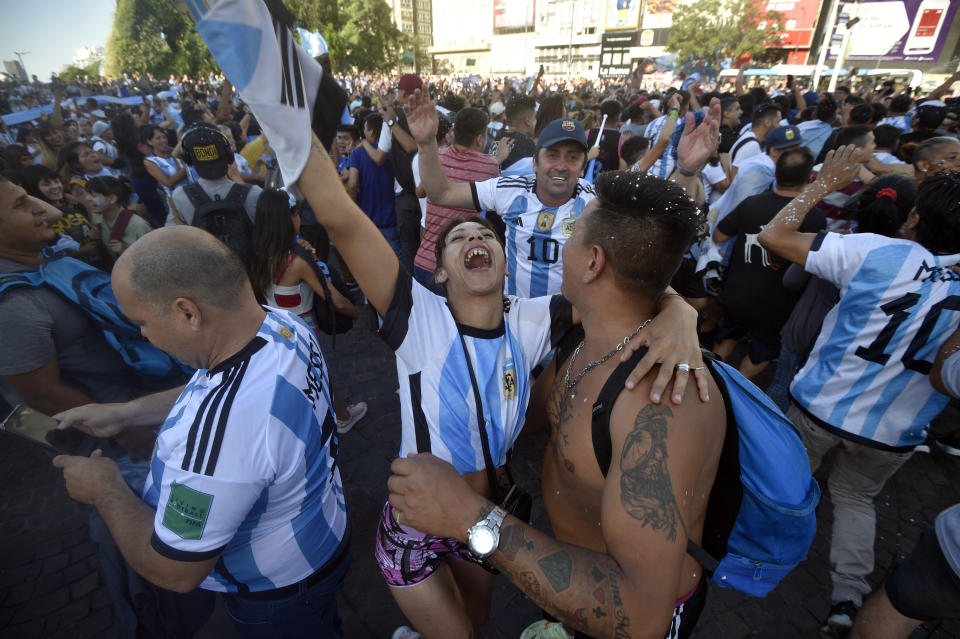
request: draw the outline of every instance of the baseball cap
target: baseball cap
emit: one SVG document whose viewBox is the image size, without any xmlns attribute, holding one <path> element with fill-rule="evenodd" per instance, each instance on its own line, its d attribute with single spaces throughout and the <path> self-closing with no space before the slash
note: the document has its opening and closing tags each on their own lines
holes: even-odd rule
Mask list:
<svg viewBox="0 0 960 639">
<path fill-rule="evenodd" d="M 552 146 L 562 141 L 570 140 L 575 142 L 582 146 L 586 152 L 587 146 L 586 136 L 583 127 L 579 121 L 569 118 L 562 118 L 553 121 L 546 125 L 539 136 L 537 144 L 537 150 L 543 148 Z"/>
<path fill-rule="evenodd" d="M 500 115 L 500 114 L 504 113 L 505 109 L 505 105 L 500 101 L 496 101 L 490 105 L 489 111 L 491 115 L 496 116 Z"/>
<path fill-rule="evenodd" d="M 110 128 L 111 124 L 108 122 L 101 122 L 97 121 L 92 125 L 92 129 L 94 136 L 99 137 L 107 130 Z"/>
<path fill-rule="evenodd" d="M 413 74 L 403 74 L 398 82 L 397 88 L 409 94 L 413 94 L 415 90 L 422 88 L 423 82 L 419 75 Z"/>
<path fill-rule="evenodd" d="M 801 144 L 803 141 L 799 128 L 791 125 L 789 126 L 779 126 L 768 133 L 764 141 L 766 149 L 774 148 L 778 149 Z"/>
<path fill-rule="evenodd" d="M 225 176 L 230 163 L 234 161 L 232 153 L 229 154 L 229 145 L 226 139 L 220 131 L 211 125 L 199 124 L 190 128 L 185 134 L 182 140 L 182 146 L 185 158 L 196 170 L 199 176 L 206 179 L 219 179 Z"/>
</svg>

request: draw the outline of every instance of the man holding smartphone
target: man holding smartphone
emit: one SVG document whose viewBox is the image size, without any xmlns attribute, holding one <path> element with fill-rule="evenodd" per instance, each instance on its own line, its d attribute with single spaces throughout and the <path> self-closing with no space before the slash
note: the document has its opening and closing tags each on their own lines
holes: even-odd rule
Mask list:
<svg viewBox="0 0 960 639">
<path fill-rule="evenodd" d="M 232 250 L 199 228 L 180 226 L 156 230 L 132 245 L 115 264 L 112 281 L 119 305 L 150 342 L 198 370 L 186 386 L 121 404 L 83 406 L 57 415 L 64 427 L 74 427 L 96 436 L 111 435 L 137 425 L 162 423 L 149 477 L 139 497 L 128 489 L 111 461 L 101 457 L 58 456 L 53 465 L 63 468 L 68 491 L 76 500 L 93 505 L 104 519 L 126 562 L 151 584 L 183 594 L 199 589 L 220 592 L 241 637 L 259 637 L 266 623 L 284 637 L 343 637 L 335 598 L 350 563 L 348 519 L 337 461 L 338 443 L 326 367 L 314 336 L 295 315 L 276 309 L 266 310 L 257 303 L 242 263 Z"/>
</svg>

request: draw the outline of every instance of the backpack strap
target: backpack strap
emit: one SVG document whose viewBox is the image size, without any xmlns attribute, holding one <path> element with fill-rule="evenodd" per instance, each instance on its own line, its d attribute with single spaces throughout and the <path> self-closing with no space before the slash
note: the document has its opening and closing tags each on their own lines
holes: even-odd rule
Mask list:
<svg viewBox="0 0 960 639">
<path fill-rule="evenodd" d="M 734 145 L 730 152 L 729 156 L 731 164 L 735 160 L 737 152 L 750 141 L 756 141 L 759 145 L 759 141 L 754 137 L 752 138 L 746 137 L 743 139 L 734 144 Z"/>
<path fill-rule="evenodd" d="M 130 209 L 123 209 L 118 215 L 112 228 L 110 236 L 110 241 L 122 241 L 126 229 L 134 214 Z"/>
<path fill-rule="evenodd" d="M 208 194 L 206 193 L 198 183 L 189 183 L 183 186 L 184 191 L 195 210 L 202 205 L 212 201 Z"/>
<path fill-rule="evenodd" d="M 609 423 L 611 412 L 617 398 L 624 388 L 625 381 L 629 375 L 648 350 L 646 347 L 640 347 L 627 361 L 620 363 L 610 375 L 602 388 L 592 409 L 592 439 L 595 456 L 603 476 L 607 476 L 611 462 L 612 452 Z"/>
<path fill-rule="evenodd" d="M 251 185 L 245 184 L 234 183 L 231 187 L 227 195 L 224 199 L 225 201 L 237 204 L 242 209 L 245 203 L 246 198 L 251 188 Z"/>
<path fill-rule="evenodd" d="M 617 398 L 624 388 L 625 381 L 640 360 L 647 353 L 647 348 L 641 348 L 632 355 L 629 360 L 618 365 L 605 382 L 592 409 L 592 417 L 591 432 L 595 456 L 603 476 L 607 476 L 611 462 L 612 452 L 609 423 L 610 415 Z M 709 574 L 713 573 L 720 564 L 716 557 L 688 538 L 686 550 Z M 727 408 L 727 433 L 736 432 L 736 426 L 733 419 L 725 385 L 713 371 L 714 354 L 703 350 L 704 361 L 718 385 Z M 727 436 L 725 440 L 718 476 L 719 480 L 723 471 L 724 460 L 738 453 L 738 438 Z M 725 543 L 739 509 L 738 505 L 724 520 L 730 519 L 730 524 L 722 538 L 724 546 L 723 552 L 713 551 L 717 554 L 725 554 Z M 713 515 L 714 494 L 712 494 L 705 521 L 709 521 Z M 705 524 L 703 543 L 707 543 L 707 527 Z M 739 476 L 739 464 L 735 464 L 737 480 Z M 725 464 L 728 468 L 733 465 Z"/>
</svg>

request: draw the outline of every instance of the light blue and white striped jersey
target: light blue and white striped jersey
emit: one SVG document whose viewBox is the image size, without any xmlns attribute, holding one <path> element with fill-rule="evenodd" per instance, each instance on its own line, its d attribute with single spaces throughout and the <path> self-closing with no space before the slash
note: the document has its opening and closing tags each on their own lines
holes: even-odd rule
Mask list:
<svg viewBox="0 0 960 639">
<path fill-rule="evenodd" d="M 471 184 L 475 208 L 479 211 L 495 211 L 502 218 L 506 228 L 506 262 L 505 293 L 523 298 L 540 297 L 559 293 L 562 276 L 562 246 L 573 231 L 575 222 L 595 193 L 593 185 L 580 178 L 570 200 L 557 207 L 544 206 L 536 195 L 536 175 L 494 178 Z"/>
<path fill-rule="evenodd" d="M 242 350 L 211 369 L 197 370 L 176 402 L 161 428 L 142 498 L 156 510 L 152 548 L 171 559 L 194 561 L 220 556 L 220 561 L 201 585 L 203 589 L 228 592 L 265 591 L 296 583 L 320 569 L 336 552 L 346 532 L 348 519 L 339 470 L 336 464 L 338 445 L 326 366 L 311 329 L 290 313 L 270 308 L 255 338 Z"/>
<path fill-rule="evenodd" d="M 883 125 L 890 125 L 895 127 L 900 130 L 901 133 L 907 133 L 912 132 L 911 116 L 907 113 L 902 115 L 898 115 L 888 116 L 882 119 L 878 124 L 878 126 Z"/>
<path fill-rule="evenodd" d="M 483 448 L 477 423 L 476 400 L 457 325 L 445 300 L 414 281 L 404 269 L 399 270 L 394 298 L 380 328 L 380 335 L 396 353 L 402 421 L 401 457 L 418 452 L 428 452 L 453 464 L 461 474 L 485 470 Z M 497 467 L 503 464 L 523 425 L 531 388 L 530 373 L 571 327 L 572 306 L 561 296 L 523 299 L 507 297 L 503 324 L 497 329 L 485 330 L 459 325 L 478 384 L 491 458 Z"/>
<path fill-rule="evenodd" d="M 793 380 L 790 392 L 802 409 L 841 436 L 885 450 L 906 449 L 925 441 L 927 426 L 949 400 L 934 390 L 927 376 L 940 346 L 960 324 L 960 276 L 945 268 L 958 262 L 960 255 L 937 256 L 915 242 L 872 234 L 841 235 L 834 233 L 820 233 L 808 254 L 805 270 L 839 286 L 841 299 L 827 314 L 809 359 Z"/>
</svg>

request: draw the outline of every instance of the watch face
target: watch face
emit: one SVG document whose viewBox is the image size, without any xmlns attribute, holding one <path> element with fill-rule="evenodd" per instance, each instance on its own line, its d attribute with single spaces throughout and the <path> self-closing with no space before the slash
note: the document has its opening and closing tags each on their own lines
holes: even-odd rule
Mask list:
<svg viewBox="0 0 960 639">
<path fill-rule="evenodd" d="M 469 539 L 469 544 L 474 553 L 481 556 L 486 556 L 493 553 L 495 542 L 493 532 L 489 528 L 483 527 L 472 530 Z"/>
</svg>

